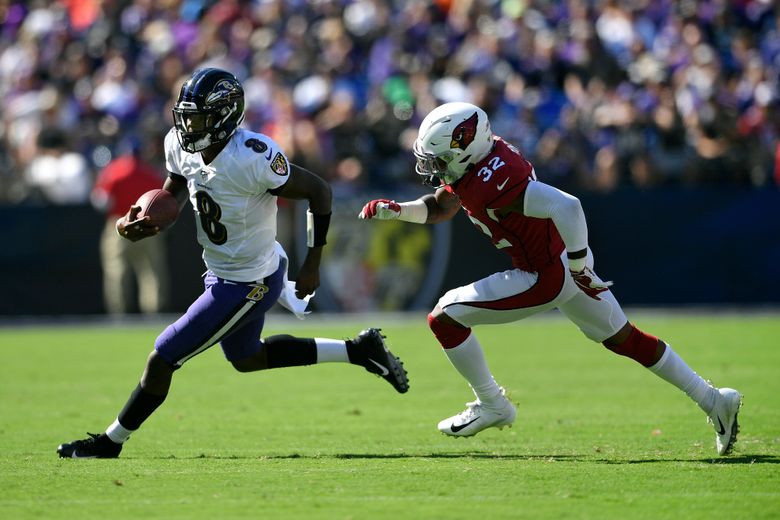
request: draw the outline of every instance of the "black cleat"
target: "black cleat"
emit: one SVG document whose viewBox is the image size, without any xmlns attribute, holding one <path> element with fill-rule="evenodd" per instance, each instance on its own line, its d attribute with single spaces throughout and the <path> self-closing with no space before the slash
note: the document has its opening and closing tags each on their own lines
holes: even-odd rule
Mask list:
<svg viewBox="0 0 780 520">
<path fill-rule="evenodd" d="M 117 458 L 122 450 L 122 444 L 117 444 L 112 441 L 104 434 L 99 434 L 88 433 L 89 438 L 62 444 L 57 448 L 57 452 L 61 458 Z"/>
<path fill-rule="evenodd" d="M 403 362 L 386 347 L 381 329 L 369 328 L 359 333 L 357 337 L 351 341 L 353 348 L 349 349 L 350 361 L 364 367 L 368 372 L 379 375 L 386 380 L 400 393 L 406 393 L 409 388 L 407 373 L 403 366 Z"/>
</svg>

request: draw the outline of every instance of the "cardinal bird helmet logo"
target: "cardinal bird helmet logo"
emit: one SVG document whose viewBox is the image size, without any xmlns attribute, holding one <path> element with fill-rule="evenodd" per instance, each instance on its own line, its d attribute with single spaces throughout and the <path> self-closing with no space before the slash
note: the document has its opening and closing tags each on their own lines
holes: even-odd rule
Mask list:
<svg viewBox="0 0 780 520">
<path fill-rule="evenodd" d="M 450 145 L 450 148 L 456 148 L 464 150 L 473 142 L 477 131 L 478 115 L 476 111 L 474 114 L 454 128 Z"/>
</svg>

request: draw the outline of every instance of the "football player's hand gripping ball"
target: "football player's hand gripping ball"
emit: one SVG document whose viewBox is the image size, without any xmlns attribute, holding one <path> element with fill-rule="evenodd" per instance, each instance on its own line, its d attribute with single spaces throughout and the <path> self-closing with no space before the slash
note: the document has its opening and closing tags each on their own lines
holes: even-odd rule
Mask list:
<svg viewBox="0 0 780 520">
<path fill-rule="evenodd" d="M 385 199 L 377 199 L 369 202 L 365 205 L 359 214 L 359 218 L 364 219 L 370 219 L 375 218 L 381 220 L 399 219 L 401 211 L 400 205 L 393 200 Z"/>
<path fill-rule="evenodd" d="M 138 205 L 132 205 L 127 214 L 117 220 L 116 225 L 116 229 L 119 234 L 132 242 L 136 242 L 142 239 L 159 234 L 160 229 L 158 225 L 152 223 L 150 216 L 139 216 L 142 207 Z"/>
</svg>

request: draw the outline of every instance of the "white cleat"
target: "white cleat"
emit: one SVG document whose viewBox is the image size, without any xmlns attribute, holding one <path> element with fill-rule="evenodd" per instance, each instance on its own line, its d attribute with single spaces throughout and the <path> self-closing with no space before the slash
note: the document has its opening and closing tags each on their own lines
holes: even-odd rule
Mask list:
<svg viewBox="0 0 780 520">
<path fill-rule="evenodd" d="M 719 397 L 716 401 L 715 405 L 708 417 L 708 422 L 713 425 L 716 432 L 716 447 L 719 455 L 726 455 L 730 453 L 737 439 L 737 435 L 739 431 L 739 426 L 737 418 L 739 410 L 741 406 L 742 396 L 738 391 L 730 388 L 718 388 Z"/>
<path fill-rule="evenodd" d="M 439 431 L 447 435 L 461 437 L 472 436 L 487 428 L 494 427 L 501 429 L 506 426 L 511 426 L 516 416 L 516 408 L 505 396 L 504 388 L 501 388 L 501 396 L 499 402 L 494 405 L 488 405 L 478 400 L 466 404 L 467 408 L 463 412 L 443 420 L 437 424 Z"/>
</svg>

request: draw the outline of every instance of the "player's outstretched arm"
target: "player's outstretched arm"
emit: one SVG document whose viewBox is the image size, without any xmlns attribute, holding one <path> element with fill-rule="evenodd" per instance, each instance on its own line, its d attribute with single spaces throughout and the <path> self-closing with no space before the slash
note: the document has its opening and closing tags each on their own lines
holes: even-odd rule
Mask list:
<svg viewBox="0 0 780 520">
<path fill-rule="evenodd" d="M 433 224 L 446 221 L 452 219 L 457 213 L 461 207 L 460 198 L 442 187 L 436 190 L 433 196 L 427 196 L 423 198 L 428 209 L 427 222 Z"/>
<path fill-rule="evenodd" d="M 400 203 L 387 199 L 377 199 L 367 202 L 357 217 L 363 219 L 376 219 L 383 220 L 396 219 L 416 223 L 436 223 L 451 219 L 460 207 L 459 197 L 441 188 L 433 195 L 427 195 L 412 201 Z"/>
<path fill-rule="evenodd" d="M 279 197 L 296 200 L 307 200 L 309 204 L 309 209 L 307 213 L 307 241 L 308 249 L 307 254 L 299 271 L 296 283 L 296 297 L 301 298 L 313 293 L 319 285 L 319 269 L 323 247 L 326 243 L 326 238 L 330 220 L 332 203 L 332 192 L 329 184 L 317 175 L 295 164 L 290 164 L 290 179 L 274 193 Z"/>
</svg>

